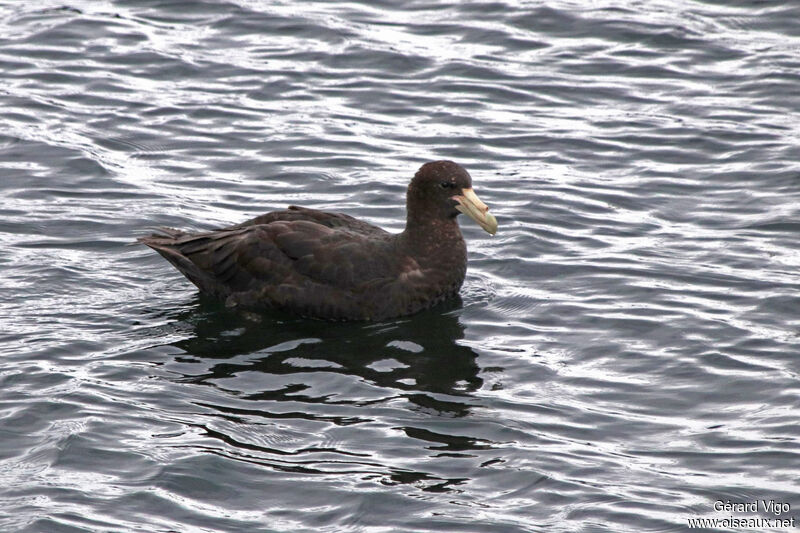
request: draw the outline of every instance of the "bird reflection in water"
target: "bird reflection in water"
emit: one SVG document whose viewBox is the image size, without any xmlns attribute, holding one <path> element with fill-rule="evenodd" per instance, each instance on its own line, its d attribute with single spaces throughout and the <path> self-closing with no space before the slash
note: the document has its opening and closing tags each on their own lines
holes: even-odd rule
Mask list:
<svg viewBox="0 0 800 533">
<path fill-rule="evenodd" d="M 457 432 L 448 431 L 447 419 L 467 416 L 479 403 L 472 393 L 482 387 L 476 352 L 458 343 L 466 334 L 458 318 L 459 298 L 413 316 L 379 323 L 337 323 L 266 314 L 252 318 L 226 309 L 214 301 L 200 299 L 172 317 L 171 328 L 186 338 L 170 344 L 180 352 L 172 356 L 174 364 L 166 363 L 170 373 L 180 373 L 175 385 L 209 387 L 211 395 L 188 391 L 193 407 L 203 409 L 187 423 L 203 436 L 192 444 L 225 456 L 293 475 L 341 476 L 342 470 L 383 485 L 411 485 L 427 492 L 447 492 L 467 482 L 462 468 L 454 469 L 443 457 L 477 461 L 491 453 L 495 443 L 465 433 L 461 423 Z M 209 437 L 220 445 L 209 444 Z"/>
<path fill-rule="evenodd" d="M 464 338 L 464 329 L 454 311 L 461 307 L 460 297 L 415 316 L 376 324 L 327 322 L 267 314 L 254 316 L 223 310 L 216 303 L 202 299 L 200 305 L 178 317 L 180 322 L 190 326 L 191 337 L 172 343 L 186 354 L 206 361 L 206 372 L 184 378 L 199 384 L 210 384 L 246 371 L 256 371 L 279 375 L 302 373 L 307 380 L 309 372 L 338 373 L 359 377 L 368 382 L 393 391 L 393 398 L 401 396 L 420 407 L 458 416 L 465 416 L 474 402 L 458 401 L 481 387 L 483 381 L 478 375 L 477 355 L 472 349 L 456 342 Z M 324 402 L 325 398 L 314 398 L 300 394 L 309 386 L 298 384 L 280 391 L 242 392 L 237 399 L 278 400 Z M 428 393 L 452 396 L 445 400 Z M 221 360 L 210 366 L 207 360 Z M 353 404 L 365 404 L 354 399 Z"/>
</svg>

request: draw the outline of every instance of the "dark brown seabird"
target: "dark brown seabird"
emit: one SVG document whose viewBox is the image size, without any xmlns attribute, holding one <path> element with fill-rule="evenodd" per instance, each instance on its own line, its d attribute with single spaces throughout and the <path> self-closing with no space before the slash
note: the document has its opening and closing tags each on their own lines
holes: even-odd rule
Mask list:
<svg viewBox="0 0 800 533">
<path fill-rule="evenodd" d="M 393 234 L 347 215 L 294 206 L 282 211 L 271 212 L 232 227 L 203 233 L 189 233 L 168 228 L 137 240 L 157 251 L 203 292 L 218 298 L 231 307 L 286 310 L 308 317 L 337 320 L 379 320 L 411 314 L 434 305 L 457 294 L 464 280 L 467 260 L 466 247 L 456 219 L 459 212 L 467 215 L 492 235 L 497 231 L 497 221 L 473 191 L 471 177 L 463 167 L 451 161 L 436 161 L 424 164 L 412 179 L 407 192 L 407 220 L 404 232 Z"/>
</svg>

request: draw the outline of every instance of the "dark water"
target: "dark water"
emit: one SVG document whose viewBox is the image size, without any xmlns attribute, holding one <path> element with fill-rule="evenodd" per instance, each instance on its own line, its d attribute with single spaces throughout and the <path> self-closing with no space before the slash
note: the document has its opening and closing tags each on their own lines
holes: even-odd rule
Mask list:
<svg viewBox="0 0 800 533">
<path fill-rule="evenodd" d="M 65 1 L 0 3 L 0 530 L 29 532 L 118 531 L 266 532 L 273 531 L 633 532 L 687 530 L 689 518 L 774 518 L 776 513 L 716 511 L 715 500 L 786 502 L 790 518 L 800 509 L 800 125 L 800 10 L 794 2 L 593 2 L 322 2 Z M 243 317 L 198 299 L 195 288 L 151 250 L 125 245 L 154 225 L 210 229 L 293 203 L 343 211 L 397 231 L 403 227 L 405 184 L 421 162 L 444 157 L 464 163 L 501 226 L 493 239 L 465 220 L 471 264 L 461 301 L 406 319 L 377 324 L 332 324 L 283 316 Z M 774 523 L 760 531 L 796 530 Z"/>
</svg>

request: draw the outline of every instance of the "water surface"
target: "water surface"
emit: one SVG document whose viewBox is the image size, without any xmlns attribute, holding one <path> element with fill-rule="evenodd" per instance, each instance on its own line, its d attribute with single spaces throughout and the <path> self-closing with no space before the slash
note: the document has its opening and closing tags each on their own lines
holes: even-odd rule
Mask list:
<svg viewBox="0 0 800 533">
<path fill-rule="evenodd" d="M 275 531 L 634 532 L 687 530 L 690 517 L 728 518 L 713 502 L 775 500 L 800 510 L 800 338 L 800 173 L 799 10 L 792 2 L 593 2 L 346 2 L 67 1 L 0 3 L 0 530 L 25 532 L 192 531 L 268 532 Z M 154 252 L 128 243 L 152 226 L 211 229 L 292 204 L 342 211 L 398 232 L 403 227 L 405 185 L 422 162 L 445 158 L 463 163 L 501 225 L 494 239 L 464 220 L 471 263 L 461 299 L 412 317 L 375 324 L 334 324 L 282 315 L 242 316 L 198 298 L 196 289 Z M 740 516 L 775 518 L 762 510 Z"/>
</svg>

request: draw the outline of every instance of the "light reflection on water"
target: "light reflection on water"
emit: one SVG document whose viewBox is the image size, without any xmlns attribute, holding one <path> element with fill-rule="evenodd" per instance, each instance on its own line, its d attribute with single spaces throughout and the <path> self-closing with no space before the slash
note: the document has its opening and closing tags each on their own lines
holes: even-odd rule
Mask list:
<svg viewBox="0 0 800 533">
<path fill-rule="evenodd" d="M 722 5 L 714 2 L 576 3 L 362 4 L 231 2 L 192 5 L 117 0 L 0 6 L 0 71 L 4 131 L 0 137 L 0 270 L 0 469 L 3 530 L 428 531 L 676 531 L 694 516 L 716 517 L 714 500 L 774 499 L 798 507 L 798 284 L 797 60 L 793 5 Z M 465 223 L 471 263 L 461 300 L 413 317 L 380 324 L 333 324 L 278 315 L 238 315 L 198 298 L 192 286 L 151 251 L 125 245 L 155 225 L 203 229 L 228 225 L 291 203 L 346 212 L 400 232 L 406 183 L 422 161 L 452 158 L 465 165 L 502 228 L 493 239 Z"/>
</svg>

